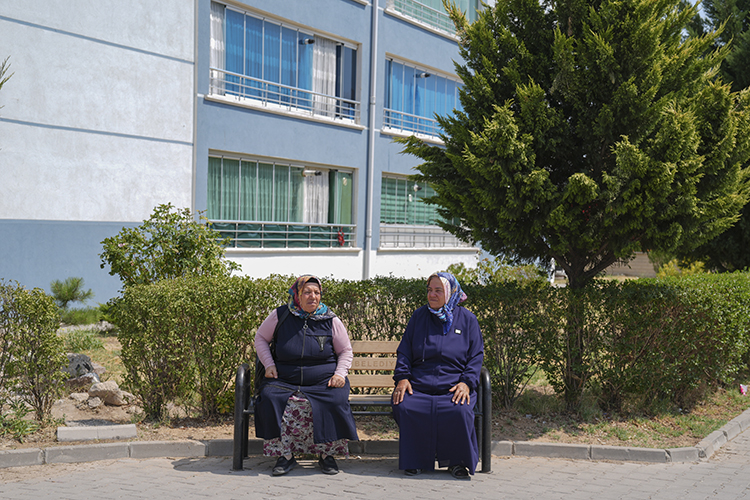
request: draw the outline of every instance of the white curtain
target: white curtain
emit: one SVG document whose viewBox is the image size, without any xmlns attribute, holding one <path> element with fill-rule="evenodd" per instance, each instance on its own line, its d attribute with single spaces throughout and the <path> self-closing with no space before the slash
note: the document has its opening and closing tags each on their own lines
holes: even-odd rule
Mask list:
<svg viewBox="0 0 750 500">
<path fill-rule="evenodd" d="M 312 88 L 313 92 L 330 96 L 335 95 L 336 77 L 336 43 L 331 40 L 317 36 L 314 36 L 313 64 L 313 81 Z M 322 97 L 316 94 L 314 97 L 314 113 L 325 116 L 334 117 L 336 110 L 336 99 L 328 97 Z"/>
<path fill-rule="evenodd" d="M 328 222 L 329 194 L 329 179 L 327 174 L 323 172 L 323 175 L 307 175 L 304 179 L 304 217 L 303 222 L 313 224 L 324 224 Z"/>
<path fill-rule="evenodd" d="M 211 3 L 210 24 L 211 37 L 210 46 L 210 59 L 209 63 L 212 68 L 225 69 L 224 63 L 225 57 L 224 17 L 224 5 L 213 2 Z M 220 95 L 224 95 L 224 74 L 218 71 L 210 70 L 210 93 L 215 93 Z"/>
</svg>

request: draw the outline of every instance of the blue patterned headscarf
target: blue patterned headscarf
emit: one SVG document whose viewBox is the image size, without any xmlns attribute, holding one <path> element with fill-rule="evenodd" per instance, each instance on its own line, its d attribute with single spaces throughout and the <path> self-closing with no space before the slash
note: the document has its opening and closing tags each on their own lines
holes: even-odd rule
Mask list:
<svg viewBox="0 0 750 500">
<path fill-rule="evenodd" d="M 436 310 L 428 306 L 429 310 L 438 317 L 443 324 L 443 333 L 445 334 L 449 332 L 451 328 L 453 320 L 453 311 L 454 307 L 468 298 L 462 290 L 460 285 L 454 276 L 447 272 L 439 272 L 433 274 L 428 278 L 427 283 L 435 277 L 439 278 L 444 288 L 444 295 L 446 298 L 446 303 L 440 309 Z"/>
<path fill-rule="evenodd" d="M 320 302 L 316 310 L 312 313 L 308 313 L 302 308 L 299 300 L 299 296 L 305 285 L 309 282 L 315 283 L 320 287 L 322 296 L 322 285 L 320 279 L 313 275 L 302 275 L 297 279 L 288 292 L 290 297 L 288 304 L 289 309 L 291 313 L 303 319 L 311 319 L 316 321 L 320 321 L 332 318 L 336 316 L 326 305 Z"/>
</svg>

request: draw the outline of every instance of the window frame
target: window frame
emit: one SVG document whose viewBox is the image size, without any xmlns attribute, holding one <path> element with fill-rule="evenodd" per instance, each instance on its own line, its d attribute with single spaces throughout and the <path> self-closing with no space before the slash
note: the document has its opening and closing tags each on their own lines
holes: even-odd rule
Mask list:
<svg viewBox="0 0 750 500">
<path fill-rule="evenodd" d="M 382 129 L 384 133 L 404 135 L 415 135 L 435 142 L 443 132 L 433 115 L 452 116 L 456 110 L 463 111 L 459 97 L 459 92 L 463 84 L 460 78 L 432 68 L 402 59 L 390 54 L 386 54 Z M 401 87 L 400 96 L 394 91 L 394 86 L 398 82 Z M 397 65 L 401 68 L 400 81 L 398 71 L 393 71 Z M 437 88 L 442 84 L 445 90 L 441 93 Z M 453 88 L 450 96 L 449 88 Z M 431 95 L 432 103 L 428 102 Z"/>
<path fill-rule="evenodd" d="M 325 33 L 251 9 L 245 9 L 212 0 L 210 35 L 211 53 L 209 64 L 209 86 L 206 98 L 220 100 L 261 109 L 347 125 L 360 125 L 361 105 L 361 44 Z M 328 83 L 335 88 L 333 94 L 318 91 L 312 75 L 315 70 L 314 44 L 317 39 L 334 45 L 337 69 L 331 73 L 336 76 Z M 267 41 L 276 35 L 267 30 L 268 26 L 278 27 L 278 47 L 275 54 L 266 48 Z M 229 26 L 228 12 L 236 16 L 242 16 L 242 26 L 237 25 L 233 31 Z M 233 44 L 227 42 L 232 33 L 237 34 L 241 30 L 243 39 L 240 43 L 238 36 Z M 257 33 L 255 46 L 248 41 L 248 33 Z M 258 24 L 255 31 L 248 28 L 248 20 L 255 20 Z M 277 67 L 278 75 L 267 75 L 270 65 Z M 343 88 L 342 78 L 345 73 L 350 84 Z M 321 109 L 320 101 L 328 102 L 328 108 Z M 309 47 L 304 58 L 301 46 Z M 288 52 L 293 46 L 295 51 L 293 56 Z M 238 50 L 231 51 L 230 46 Z M 224 37 L 219 42 L 218 36 Z M 231 63 L 228 58 L 233 55 Z M 218 10 L 222 16 L 220 20 Z"/>
<path fill-rule="evenodd" d="M 212 151 L 208 156 L 206 217 L 223 236 L 231 239 L 229 246 L 233 248 L 331 248 L 356 246 L 356 187 L 355 183 L 356 169 L 330 165 L 323 165 L 249 155 L 226 154 Z M 313 205 L 326 205 L 325 222 L 305 222 L 305 177 L 317 177 L 327 175 L 325 198 L 314 200 Z M 225 197 L 237 205 L 227 211 Z M 243 176 L 243 168 L 250 168 L 250 175 Z M 250 200 L 254 208 L 247 209 L 246 200 Z M 300 175 L 303 179 L 292 182 L 294 175 Z M 261 182 L 265 182 L 266 193 L 262 192 Z M 259 175 L 262 168 L 266 170 L 266 176 Z M 253 187 L 251 193 L 245 190 L 249 185 Z M 279 196 L 281 186 L 286 191 Z M 238 185 L 233 186 L 231 176 Z M 250 179 L 251 183 L 245 183 L 243 179 Z M 227 171 L 236 168 L 236 173 Z M 283 215 L 277 211 L 282 207 Z"/>
</svg>

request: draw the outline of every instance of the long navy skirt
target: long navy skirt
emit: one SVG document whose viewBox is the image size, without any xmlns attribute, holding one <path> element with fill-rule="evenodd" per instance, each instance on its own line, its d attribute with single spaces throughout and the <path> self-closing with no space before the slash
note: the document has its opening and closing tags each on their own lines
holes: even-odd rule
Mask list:
<svg viewBox="0 0 750 500">
<path fill-rule="evenodd" d="M 453 394 L 431 395 L 414 391 L 412 395 L 405 394 L 404 399 L 399 405 L 392 405 L 394 417 L 400 428 L 399 445 L 399 469 L 413 469 L 434 470 L 436 459 L 439 467 L 450 467 L 456 465 L 464 465 L 473 475 L 478 461 L 478 447 L 474 423 L 474 407 L 476 400 L 476 393 L 472 391 L 470 395 L 471 404 L 457 405 L 451 401 Z"/>
</svg>

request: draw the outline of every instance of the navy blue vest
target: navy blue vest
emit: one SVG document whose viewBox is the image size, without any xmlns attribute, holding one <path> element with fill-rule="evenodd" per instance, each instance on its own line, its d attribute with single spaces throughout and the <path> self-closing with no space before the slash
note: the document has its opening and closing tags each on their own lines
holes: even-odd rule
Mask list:
<svg viewBox="0 0 750 500">
<path fill-rule="evenodd" d="M 333 319 L 319 321 L 300 318 L 290 313 L 280 326 L 278 330 L 274 356 L 277 369 L 280 380 L 293 385 L 308 386 L 327 382 L 335 372 L 337 359 L 333 346 L 332 334 L 333 328 Z M 279 317 L 286 305 L 276 310 Z"/>
</svg>

